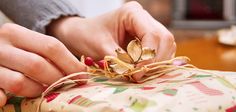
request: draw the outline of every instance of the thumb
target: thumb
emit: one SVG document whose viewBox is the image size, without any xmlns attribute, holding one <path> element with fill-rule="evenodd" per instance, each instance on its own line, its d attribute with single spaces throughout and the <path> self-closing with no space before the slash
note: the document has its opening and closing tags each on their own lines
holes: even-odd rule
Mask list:
<svg viewBox="0 0 236 112">
<path fill-rule="evenodd" d="M 104 51 L 103 52 L 103 56 L 113 56 L 117 57 L 116 50 L 119 49 L 123 51 L 126 51 L 122 49 L 118 44 L 118 43 L 113 40 L 111 40 L 107 42 L 102 46 Z"/>
</svg>

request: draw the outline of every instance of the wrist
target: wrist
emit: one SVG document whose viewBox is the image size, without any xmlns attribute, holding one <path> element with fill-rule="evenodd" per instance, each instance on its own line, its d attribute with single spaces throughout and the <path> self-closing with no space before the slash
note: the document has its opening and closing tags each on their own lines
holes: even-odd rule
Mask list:
<svg viewBox="0 0 236 112">
<path fill-rule="evenodd" d="M 70 28 L 70 26 L 74 24 L 75 20 L 77 21 L 83 18 L 77 17 L 59 17 L 61 18 L 52 21 L 46 28 L 46 33 L 51 36 L 57 37 L 59 40 L 62 36 L 63 37 L 66 35 Z"/>
</svg>

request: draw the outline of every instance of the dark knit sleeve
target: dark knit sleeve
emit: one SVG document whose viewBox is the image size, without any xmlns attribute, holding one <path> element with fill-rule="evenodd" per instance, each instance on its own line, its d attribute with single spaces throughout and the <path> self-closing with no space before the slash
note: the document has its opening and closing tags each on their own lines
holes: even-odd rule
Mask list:
<svg viewBox="0 0 236 112">
<path fill-rule="evenodd" d="M 45 33 L 45 27 L 54 19 L 56 19 L 62 16 L 79 16 L 78 10 L 71 4 L 66 0 L 0 0 L 0 10 L 7 16 L 17 24 L 18 24 L 25 27 L 30 29 L 41 33 Z"/>
</svg>

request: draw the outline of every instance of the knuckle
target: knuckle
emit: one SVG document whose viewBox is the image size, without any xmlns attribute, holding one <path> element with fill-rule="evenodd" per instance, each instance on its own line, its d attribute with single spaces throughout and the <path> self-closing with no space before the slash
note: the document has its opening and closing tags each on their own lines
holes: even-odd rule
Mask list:
<svg viewBox="0 0 236 112">
<path fill-rule="evenodd" d="M 5 54 L 7 47 L 6 49 L 4 45 L 0 45 L 0 57 L 1 59 L 4 58 L 6 53 Z"/>
<path fill-rule="evenodd" d="M 174 52 L 176 52 L 177 46 L 175 42 L 174 41 L 172 48 L 173 46 Z"/>
<path fill-rule="evenodd" d="M 0 33 L 2 34 L 6 34 L 10 33 L 18 28 L 15 27 L 18 25 L 11 23 L 7 23 L 3 24 L 0 28 Z"/>
<path fill-rule="evenodd" d="M 152 36 L 155 37 L 159 37 L 160 35 L 158 31 L 154 30 L 154 31 L 147 32 Z"/>
<path fill-rule="evenodd" d="M 160 34 L 160 32 L 158 31 L 153 31 L 148 34 L 152 35 L 149 37 L 155 37 L 153 38 L 157 41 L 161 41 L 167 43 L 168 45 L 169 46 L 174 47 L 172 48 L 176 49 L 175 39 L 172 33 L 169 32 Z"/>
<path fill-rule="evenodd" d="M 121 9 L 123 12 L 130 14 L 136 13 L 137 11 L 141 9 L 142 11 L 143 9 L 143 7 L 136 1 L 133 1 L 129 2 L 124 5 L 123 6 Z"/>
<path fill-rule="evenodd" d="M 9 91 L 14 94 L 20 94 L 20 93 L 24 87 L 23 88 L 24 84 L 25 78 L 22 74 L 18 73 L 20 74 L 16 73 L 18 74 L 14 75 L 14 77 L 12 77 L 12 81 L 13 82 L 9 83 Z"/>
<path fill-rule="evenodd" d="M 27 69 L 26 67 L 26 72 L 33 75 L 38 73 L 42 71 L 42 70 L 45 66 L 43 58 L 42 58 L 38 56 L 31 56 L 29 60 L 27 67 L 26 65 Z"/>
<path fill-rule="evenodd" d="M 64 49 L 64 45 L 58 40 L 51 37 L 47 42 L 47 44 L 45 50 L 47 53 L 55 54 L 55 53 L 63 51 L 61 50 Z"/>
<path fill-rule="evenodd" d="M 164 37 L 162 38 L 166 40 L 164 41 L 167 41 L 172 44 L 176 41 L 175 40 L 174 37 L 172 33 L 168 32 L 169 33 L 166 33 L 162 35 Z"/>
<path fill-rule="evenodd" d="M 142 6 L 136 1 L 131 1 L 127 3 L 124 5 L 124 6 L 128 8 L 142 8 Z"/>
</svg>

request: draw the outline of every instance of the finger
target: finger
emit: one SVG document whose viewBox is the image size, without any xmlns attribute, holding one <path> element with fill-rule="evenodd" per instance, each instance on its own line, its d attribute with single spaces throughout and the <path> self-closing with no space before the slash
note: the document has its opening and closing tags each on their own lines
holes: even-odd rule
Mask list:
<svg viewBox="0 0 236 112">
<path fill-rule="evenodd" d="M 121 10 L 121 14 L 122 12 L 124 17 L 121 17 L 123 21 L 125 29 L 128 33 L 138 37 L 142 42 L 142 46 L 144 47 L 148 47 L 156 50 L 157 54 L 157 60 L 160 61 L 164 60 L 169 58 L 173 51 L 172 50 L 173 45 L 174 41 L 173 35 L 161 24 L 158 22 L 146 11 L 136 2 L 129 2 L 131 3 L 127 3 Z"/>
<path fill-rule="evenodd" d="M 22 73 L 14 71 L 11 70 L 3 67 L 0 67 L 0 88 L 2 88 L 7 91 L 13 94 L 21 96 L 31 97 L 35 97 L 40 95 L 43 91 L 43 86 L 36 82 L 24 76 Z M 5 99 L 5 96 L 0 93 L 0 100 L 1 98 Z"/>
<path fill-rule="evenodd" d="M 104 45 L 100 46 L 100 49 L 102 46 L 102 50 L 105 50 L 103 52 L 105 53 L 101 55 L 106 56 L 108 55 L 109 56 L 117 56 L 116 52 L 114 51 L 118 49 L 125 51 L 117 44 L 119 43 L 114 42 L 116 41 L 111 38 L 108 38 L 111 40 L 104 41 Z M 96 47 L 99 48 L 99 46 Z M 98 43 L 97 45 L 99 45 Z"/>
<path fill-rule="evenodd" d="M 4 106 L 5 105 L 7 100 L 7 96 L 5 95 L 4 91 L 0 89 L 0 108 Z"/>
<path fill-rule="evenodd" d="M 156 51 L 157 55 L 154 60 L 149 60 L 142 62 L 137 65 L 137 67 L 141 67 L 147 64 L 158 61 L 162 61 L 167 60 L 173 58 L 174 55 L 176 50 L 176 44 L 173 42 L 172 44 L 172 40 L 170 41 L 166 39 L 162 39 L 160 42 L 160 43 L 156 49 L 157 49 Z M 157 41 L 154 39 L 156 38 L 152 38 L 145 36 L 144 35 L 142 42 L 142 46 L 147 47 L 154 49 L 153 42 Z M 141 79 L 145 74 L 145 72 L 141 72 L 137 73 L 133 75 L 133 79 L 137 81 Z M 162 37 L 165 38 L 167 37 Z"/>
<path fill-rule="evenodd" d="M 13 45 L 21 49 L 23 49 L 30 52 L 36 53 L 50 60 L 59 68 L 68 75 L 69 74 L 81 71 L 85 71 L 86 70 L 86 66 L 79 62 L 76 57 L 73 56 L 69 51 L 61 42 L 56 39 L 52 37 L 48 36 L 35 32 L 29 30 L 23 27 L 16 25 L 11 24 L 7 24 L 1 28 L 6 27 L 5 29 L 7 29 L 9 38 L 10 37 L 12 37 L 11 41 Z M 9 30 L 10 31 L 12 32 L 9 33 Z"/>
<path fill-rule="evenodd" d="M 172 34 L 169 34 L 165 35 L 161 37 L 158 38 L 162 38 L 158 40 L 160 41 L 156 43 L 152 43 L 150 40 L 156 41 L 152 39 L 155 39 L 155 35 L 152 35 L 152 38 L 144 37 L 142 42 L 143 42 L 144 45 L 142 46 L 148 46 L 150 44 L 154 44 L 159 45 L 156 48 L 156 61 L 162 61 L 171 59 L 176 50 L 176 44 L 175 44 L 173 36 L 170 35 Z"/>
<path fill-rule="evenodd" d="M 173 56 L 173 51 L 174 53 L 175 49 L 174 39 L 171 33 L 161 24 L 151 17 L 151 15 L 146 12 L 137 2 L 131 2 L 122 7 L 121 10 L 121 14 L 122 12 L 124 17 L 120 17 L 123 19 L 122 23 L 124 23 L 124 27 L 127 32 L 132 35 L 137 37 L 141 40 L 142 44 L 143 47 L 147 47 L 155 50 L 157 54 L 156 57 L 156 61 L 161 61 L 169 59 Z M 139 80 L 144 76 L 145 72 L 141 72 L 133 75 L 133 79 L 137 81 L 138 80 Z M 142 66 L 149 63 L 153 62 L 153 60 L 150 60 L 144 63 L 141 63 L 137 66 Z"/>
<path fill-rule="evenodd" d="M 158 49 L 157 54 L 158 55 L 155 59 L 147 60 L 137 64 L 136 66 L 139 67 L 141 67 L 147 64 L 158 61 L 162 61 L 167 60 L 173 58 L 174 58 L 175 53 L 176 49 L 176 45 L 174 42 L 172 45 L 168 44 L 164 44 L 167 42 L 163 41 L 163 45 L 162 43 Z M 139 72 L 137 73 L 132 76 L 135 81 L 137 81 L 141 79 L 145 74 L 145 72 Z M 148 43 L 147 45 L 148 41 L 147 43 L 143 43 L 146 44 L 148 47 Z M 169 49 L 166 49 L 167 48 Z"/>
<path fill-rule="evenodd" d="M 175 52 L 174 46 L 172 49 L 168 49 L 172 52 L 168 52 L 167 55 L 161 57 L 161 55 L 159 59 L 159 57 L 156 58 L 160 61 L 161 60 L 167 60 L 173 58 L 174 58 Z M 137 81 L 141 79 L 142 79 L 143 76 L 145 76 L 146 72 L 142 71 L 143 72 L 139 72 L 135 74 L 132 76 L 135 81 Z M 147 64 L 154 62 L 156 62 L 155 58 L 154 60 L 150 60 L 144 61 L 140 63 L 137 64 L 137 67 L 141 67 Z M 175 46 L 175 44 L 172 45 Z"/>
<path fill-rule="evenodd" d="M 6 46 L 1 46 L 0 51 L 1 52 L 0 59 L 0 64 L 8 68 L 10 68 L 16 71 L 18 71 L 37 81 L 41 82 L 41 83 L 49 85 L 53 83 L 63 77 L 63 75 L 58 69 L 43 58 L 40 56 L 36 54 L 34 54 L 30 52 L 24 51 L 20 49 L 10 46 L 4 45 Z"/>
</svg>

